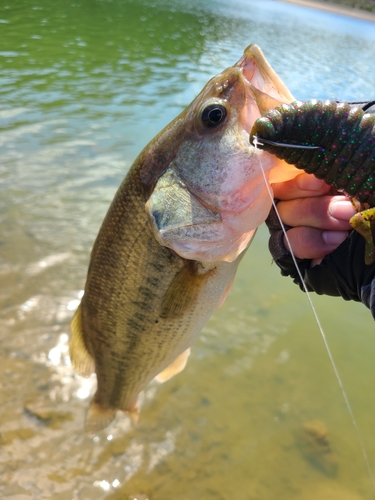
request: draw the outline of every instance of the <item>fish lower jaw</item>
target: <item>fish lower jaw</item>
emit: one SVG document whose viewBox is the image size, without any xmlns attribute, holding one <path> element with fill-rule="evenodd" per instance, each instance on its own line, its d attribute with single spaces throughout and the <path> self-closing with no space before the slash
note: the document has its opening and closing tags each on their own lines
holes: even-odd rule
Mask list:
<svg viewBox="0 0 375 500">
<path fill-rule="evenodd" d="M 256 230 L 256 228 L 244 233 L 242 233 L 229 240 L 221 241 L 190 241 L 176 240 L 170 241 L 168 245 L 166 245 L 181 257 L 188 260 L 193 260 L 201 262 L 205 265 L 213 264 L 219 262 L 226 262 L 230 263 L 236 260 L 239 255 L 248 247 Z"/>
</svg>

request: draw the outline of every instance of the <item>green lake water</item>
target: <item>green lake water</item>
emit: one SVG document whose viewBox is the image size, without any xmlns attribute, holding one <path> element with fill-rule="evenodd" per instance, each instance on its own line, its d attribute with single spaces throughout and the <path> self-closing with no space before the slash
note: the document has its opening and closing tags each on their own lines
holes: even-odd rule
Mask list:
<svg viewBox="0 0 375 500">
<path fill-rule="evenodd" d="M 114 193 L 140 150 L 193 99 L 209 78 L 235 62 L 248 44 L 256 42 L 298 99 L 323 98 L 354 100 L 374 98 L 375 24 L 269 0 L 212 0 L 185 2 L 181 0 L 2 0 L 0 4 L 0 385 L 0 495 L 1 499 L 109 500 L 368 500 L 375 496 L 357 436 L 306 296 L 290 281 L 281 277 L 267 250 L 267 231 L 261 227 L 240 268 L 230 296 L 205 327 L 184 372 L 163 385 L 151 384 L 143 394 L 139 424 L 133 428 L 124 414 L 97 437 L 84 435 L 84 415 L 94 388 L 94 380 L 75 377 L 67 352 L 69 323 L 83 289 L 91 246 Z M 355 416 L 371 469 L 375 471 L 375 329 L 370 313 L 364 306 L 326 297 L 312 296 Z"/>
</svg>

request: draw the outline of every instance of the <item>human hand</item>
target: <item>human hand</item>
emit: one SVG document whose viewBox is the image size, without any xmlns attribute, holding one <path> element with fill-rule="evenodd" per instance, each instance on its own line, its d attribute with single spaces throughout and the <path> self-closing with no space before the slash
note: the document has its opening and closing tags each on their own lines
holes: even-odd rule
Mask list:
<svg viewBox="0 0 375 500">
<path fill-rule="evenodd" d="M 348 220 L 354 215 L 355 210 L 348 198 L 340 194 L 321 181 L 307 174 L 303 174 L 290 181 L 273 185 L 274 197 L 280 200 L 277 206 L 282 221 L 287 225 L 289 241 L 297 260 L 292 259 L 287 243 L 274 210 L 271 210 L 266 222 L 271 234 L 269 246 L 274 261 L 280 269 L 283 276 L 289 276 L 304 291 L 313 291 L 320 295 L 340 296 L 345 300 L 352 300 L 361 302 L 367 306 L 375 319 L 375 264 L 367 265 L 365 261 L 365 240 L 357 231 L 351 230 Z M 375 101 L 352 104 L 355 108 L 359 106 L 367 113 L 375 113 Z"/>
<path fill-rule="evenodd" d="M 365 239 L 356 231 L 347 232 L 351 227 L 347 220 L 356 212 L 349 199 L 344 196 L 336 194 L 329 186 L 307 174 L 302 174 L 293 180 L 274 185 L 275 195 L 280 201 L 276 204 L 282 220 L 287 226 L 288 238 L 296 258 L 298 271 L 287 247 L 287 243 L 273 209 L 266 221 L 271 234 L 269 246 L 273 259 L 280 269 L 283 276 L 289 276 L 303 290 L 313 291 L 321 295 L 340 296 L 346 300 L 362 301 L 371 311 L 375 319 L 375 265 L 369 266 L 365 264 Z"/>
<path fill-rule="evenodd" d="M 345 196 L 336 194 L 332 188 L 312 175 L 303 173 L 289 181 L 272 185 L 275 198 L 279 200 L 277 208 L 283 223 L 291 227 L 287 233 L 290 244 L 296 257 L 302 259 L 312 259 L 312 265 L 319 263 L 323 257 L 334 250 L 345 240 L 351 227 L 348 221 L 355 214 L 355 210 L 350 200 Z M 289 246 L 284 235 L 283 240 L 285 248 L 289 251 Z"/>
</svg>

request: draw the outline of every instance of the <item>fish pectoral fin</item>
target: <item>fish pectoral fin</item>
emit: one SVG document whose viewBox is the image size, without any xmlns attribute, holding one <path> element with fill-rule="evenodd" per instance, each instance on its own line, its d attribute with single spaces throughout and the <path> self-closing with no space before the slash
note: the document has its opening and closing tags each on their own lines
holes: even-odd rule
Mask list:
<svg viewBox="0 0 375 500">
<path fill-rule="evenodd" d="M 174 319 L 179 317 L 189 310 L 197 299 L 200 290 L 204 285 L 209 277 L 215 272 L 215 268 L 206 270 L 198 262 L 192 261 L 185 261 L 185 265 L 175 276 L 166 292 L 161 305 L 160 317 L 166 319 Z"/>
<path fill-rule="evenodd" d="M 231 289 L 235 278 L 235 273 L 226 286 L 224 291 L 216 307 L 217 308 L 221 307 L 224 303 Z"/>
<path fill-rule="evenodd" d="M 82 329 L 81 308 L 80 304 L 74 315 L 70 325 L 71 335 L 69 343 L 69 353 L 72 364 L 77 373 L 82 376 L 89 377 L 95 370 L 95 364 L 94 360 L 87 350 L 83 338 Z"/>
<path fill-rule="evenodd" d="M 155 380 L 160 383 L 164 383 L 175 375 L 181 372 L 185 368 L 191 349 L 189 348 L 182 353 L 169 365 L 155 377 Z"/>
<path fill-rule="evenodd" d="M 92 401 L 87 412 L 85 423 L 85 431 L 88 433 L 93 434 L 97 433 L 105 428 L 114 420 L 116 413 L 116 409 L 108 408 L 102 408 L 99 404 L 94 401 Z"/>
</svg>

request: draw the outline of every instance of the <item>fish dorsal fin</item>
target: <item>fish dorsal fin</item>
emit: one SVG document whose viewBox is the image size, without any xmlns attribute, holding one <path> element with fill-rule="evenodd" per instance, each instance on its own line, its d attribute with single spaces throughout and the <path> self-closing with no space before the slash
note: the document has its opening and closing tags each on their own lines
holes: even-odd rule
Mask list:
<svg viewBox="0 0 375 500">
<path fill-rule="evenodd" d="M 163 383 L 182 371 L 185 367 L 187 363 L 188 358 L 190 354 L 190 348 L 189 348 L 183 352 L 169 365 L 155 377 L 155 380 L 160 383 Z"/>
<path fill-rule="evenodd" d="M 185 311 L 189 310 L 197 298 L 200 290 L 204 285 L 209 277 L 215 272 L 215 268 L 209 269 L 205 269 L 198 263 L 194 261 L 186 261 L 184 266 L 175 276 L 166 292 L 161 305 L 160 318 L 171 319 L 177 318 L 183 315 Z"/>
<path fill-rule="evenodd" d="M 74 368 L 78 374 L 87 377 L 91 375 L 95 370 L 95 364 L 84 343 L 82 331 L 81 306 L 80 304 L 74 315 L 70 326 L 71 334 L 69 345 L 69 352 L 71 361 Z"/>
</svg>

